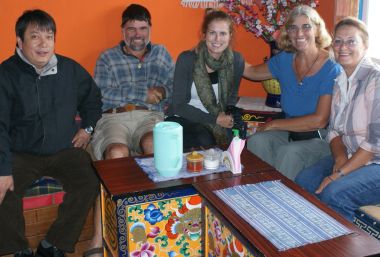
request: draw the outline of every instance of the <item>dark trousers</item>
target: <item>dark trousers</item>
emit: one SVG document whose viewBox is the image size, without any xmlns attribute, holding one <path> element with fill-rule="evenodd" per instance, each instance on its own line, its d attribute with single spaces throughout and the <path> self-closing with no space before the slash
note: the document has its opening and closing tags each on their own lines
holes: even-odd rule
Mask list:
<svg viewBox="0 0 380 257">
<path fill-rule="evenodd" d="M 58 214 L 57 218 L 50 228 L 46 236 L 46 240 L 51 243 L 59 249 L 69 252 L 73 252 L 89 210 L 92 206 L 99 191 L 99 181 L 93 168 L 91 159 L 88 153 L 82 149 L 76 148 L 71 148 L 59 152 L 53 155 L 43 156 L 13 153 L 13 169 L 14 191 L 8 191 L 3 202 L 0 206 L 0 255 L 7 254 L 28 248 L 28 244 L 25 238 L 25 222 L 23 214 L 22 198 L 26 190 L 34 180 L 41 178 L 43 176 L 48 176 L 52 177 L 61 183 L 63 189 L 66 193 L 61 204 L 58 209 Z"/>
<path fill-rule="evenodd" d="M 175 116 L 171 116 L 167 118 L 166 117 L 165 121 L 171 121 L 179 123 L 183 128 L 183 147 L 186 151 L 192 148 L 203 147 L 208 147 L 216 145 L 215 139 L 212 133 L 201 123 L 193 122 L 187 119 L 180 117 Z"/>
</svg>

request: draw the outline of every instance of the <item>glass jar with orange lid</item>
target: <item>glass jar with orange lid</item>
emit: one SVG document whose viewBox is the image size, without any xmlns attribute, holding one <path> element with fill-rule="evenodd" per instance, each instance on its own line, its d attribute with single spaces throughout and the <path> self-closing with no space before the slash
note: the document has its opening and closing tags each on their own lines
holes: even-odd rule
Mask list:
<svg viewBox="0 0 380 257">
<path fill-rule="evenodd" d="M 203 169 L 203 164 L 204 156 L 201 154 L 195 151 L 193 151 L 186 156 L 187 164 L 187 170 L 190 172 L 201 172 Z"/>
</svg>

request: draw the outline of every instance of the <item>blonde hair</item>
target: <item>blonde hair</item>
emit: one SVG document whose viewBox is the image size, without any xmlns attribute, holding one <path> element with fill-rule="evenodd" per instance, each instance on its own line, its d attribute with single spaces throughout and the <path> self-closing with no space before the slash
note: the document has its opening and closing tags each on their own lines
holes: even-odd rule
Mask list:
<svg viewBox="0 0 380 257">
<path fill-rule="evenodd" d="M 362 21 L 354 17 L 346 17 L 341 20 L 335 25 L 334 32 L 334 37 L 336 34 L 337 30 L 344 26 L 350 26 L 354 27 L 360 31 L 361 33 L 361 37 L 365 46 L 368 48 L 369 35 L 368 32 L 366 24 Z"/>
<path fill-rule="evenodd" d="M 284 25 L 281 29 L 281 33 L 279 38 L 278 45 L 279 48 L 290 52 L 295 52 L 296 50 L 292 44 L 288 34 L 287 30 L 297 17 L 302 16 L 306 16 L 312 23 L 316 29 L 315 42 L 317 47 L 321 49 L 326 48 L 330 46 L 332 40 L 326 28 L 324 20 L 320 16 L 316 10 L 309 6 L 304 5 L 297 6 L 290 12 Z"/>
</svg>

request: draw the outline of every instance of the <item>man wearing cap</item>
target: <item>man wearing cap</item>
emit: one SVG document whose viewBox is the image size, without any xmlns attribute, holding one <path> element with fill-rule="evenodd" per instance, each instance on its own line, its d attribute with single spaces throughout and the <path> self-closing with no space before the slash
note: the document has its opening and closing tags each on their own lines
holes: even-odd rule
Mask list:
<svg viewBox="0 0 380 257">
<path fill-rule="evenodd" d="M 153 138 L 152 134 L 153 126 L 164 118 L 164 111 L 168 104 L 168 100 L 171 96 L 174 71 L 174 63 L 168 52 L 164 46 L 150 43 L 151 25 L 151 15 L 145 7 L 137 4 L 131 4 L 123 11 L 121 29 L 123 40 L 116 46 L 103 52 L 97 60 L 94 79 L 101 90 L 103 98 L 103 115 L 97 126 L 92 145 L 96 159 L 107 159 L 124 157 L 142 153 L 147 154 L 153 152 Z"/>
<path fill-rule="evenodd" d="M 97 60 L 94 78 L 102 93 L 103 99 L 103 115 L 97 126 L 93 139 L 92 144 L 94 154 L 97 159 L 109 159 L 125 157 L 142 153 L 148 154 L 153 152 L 153 136 L 152 131 L 155 124 L 163 120 L 164 112 L 168 105 L 171 96 L 174 72 L 174 62 L 164 46 L 150 43 L 150 36 L 152 23 L 149 11 L 143 6 L 136 4 L 130 4 L 122 14 L 121 30 L 123 39 L 118 45 L 103 52 Z M 97 200 L 94 215 L 94 235 L 87 250 L 82 254 L 86 257 L 90 256 L 94 257 L 102 255 L 102 241 L 100 217 L 100 201 Z"/>
</svg>

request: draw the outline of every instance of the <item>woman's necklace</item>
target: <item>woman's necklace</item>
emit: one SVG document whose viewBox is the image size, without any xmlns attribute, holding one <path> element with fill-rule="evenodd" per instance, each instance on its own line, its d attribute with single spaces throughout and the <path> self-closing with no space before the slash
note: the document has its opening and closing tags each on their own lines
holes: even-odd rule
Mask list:
<svg viewBox="0 0 380 257">
<path fill-rule="evenodd" d="M 297 75 L 298 85 L 301 86 L 303 85 L 303 81 L 305 77 L 311 70 L 312 69 L 319 58 L 320 54 L 319 50 L 317 56 L 314 60 L 308 69 L 301 75 L 299 74 L 298 69 L 299 71 L 297 64 L 296 60 L 295 62 L 296 74 Z"/>
</svg>

